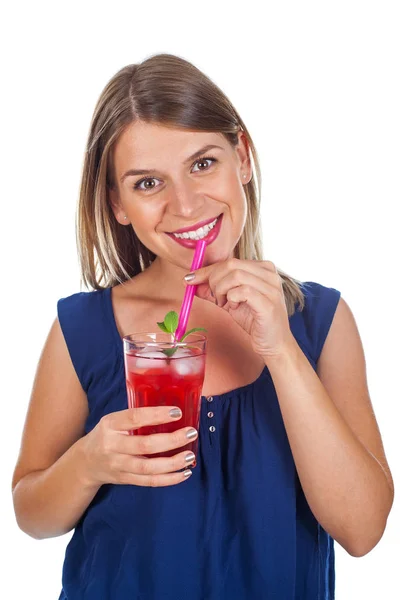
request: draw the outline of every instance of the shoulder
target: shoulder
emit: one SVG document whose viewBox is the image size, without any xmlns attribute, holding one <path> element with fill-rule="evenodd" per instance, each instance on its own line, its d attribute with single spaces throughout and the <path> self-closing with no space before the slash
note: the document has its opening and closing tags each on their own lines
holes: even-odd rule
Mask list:
<svg viewBox="0 0 400 600">
<path fill-rule="evenodd" d="M 304 281 L 300 286 L 304 296 L 304 306 L 302 310 L 298 309 L 292 320 L 292 327 L 298 340 L 307 351 L 307 353 L 316 365 L 330 328 L 341 297 L 341 292 L 334 287 L 326 285 L 313 281 Z"/>
<path fill-rule="evenodd" d="M 340 356 L 341 360 L 348 361 L 349 365 L 355 362 L 364 363 L 364 354 L 360 335 L 354 315 L 349 305 L 342 296 L 340 297 L 333 315 L 327 338 L 320 356 L 318 368 L 331 364 L 332 359 Z"/>
<path fill-rule="evenodd" d="M 301 289 L 304 295 L 304 317 L 315 324 L 325 322 L 327 319 L 331 321 L 332 319 L 341 297 L 341 292 L 336 288 L 331 286 L 327 286 L 314 281 L 306 281 L 301 284 Z"/>
<path fill-rule="evenodd" d="M 107 295 L 110 291 L 107 287 L 106 289 L 84 292 L 77 292 L 65 297 L 60 298 L 57 302 L 57 315 L 62 328 L 67 324 L 71 322 L 75 323 L 90 324 L 90 322 L 99 318 L 99 316 L 104 318 L 108 314 L 107 307 Z"/>
<path fill-rule="evenodd" d="M 321 304 L 332 303 L 332 302 L 337 304 L 341 295 L 340 291 L 334 287 L 324 285 L 318 282 L 312 281 L 306 281 L 301 283 L 301 289 L 304 295 L 305 301 L 305 307 L 309 309 L 315 308 Z"/>
<path fill-rule="evenodd" d="M 78 347 L 82 344 L 82 339 L 86 339 L 90 336 L 91 340 L 98 340 L 104 338 L 104 330 L 108 330 L 107 324 L 110 321 L 109 308 L 106 295 L 111 290 L 105 289 L 87 292 L 78 292 L 62 298 L 57 301 L 57 315 L 60 326 L 68 345 Z"/>
<path fill-rule="evenodd" d="M 83 388 L 87 392 L 93 378 L 93 374 L 109 355 L 115 354 L 117 337 L 113 330 L 113 322 L 112 311 L 107 296 L 110 292 L 110 288 L 100 290 L 75 293 L 57 300 L 57 315 L 60 327 L 72 361 Z"/>
<path fill-rule="evenodd" d="M 64 309 L 85 308 L 94 305 L 104 294 L 105 290 L 96 290 L 92 291 L 82 292 L 77 292 L 67 296 L 60 298 L 57 303 L 57 307 Z"/>
</svg>

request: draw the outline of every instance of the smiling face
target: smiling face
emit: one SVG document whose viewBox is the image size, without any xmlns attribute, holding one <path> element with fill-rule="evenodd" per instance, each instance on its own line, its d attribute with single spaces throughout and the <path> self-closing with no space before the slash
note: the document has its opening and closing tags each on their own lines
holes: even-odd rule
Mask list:
<svg viewBox="0 0 400 600">
<path fill-rule="evenodd" d="M 110 190 L 110 199 L 115 217 L 120 224 L 133 227 L 140 241 L 157 256 L 154 262 L 162 271 L 169 271 L 172 275 L 176 270 L 188 272 L 192 261 L 194 248 L 186 247 L 169 233 L 187 227 L 195 229 L 199 222 L 211 220 L 222 214 L 222 220 L 218 235 L 211 236 L 207 246 L 203 266 L 224 260 L 231 256 L 244 228 L 247 215 L 247 203 L 243 185 L 251 179 L 251 168 L 247 145 L 243 132 L 239 132 L 239 143 L 234 149 L 221 133 L 190 131 L 137 121 L 126 129 L 116 144 L 113 157 L 117 189 Z"/>
</svg>

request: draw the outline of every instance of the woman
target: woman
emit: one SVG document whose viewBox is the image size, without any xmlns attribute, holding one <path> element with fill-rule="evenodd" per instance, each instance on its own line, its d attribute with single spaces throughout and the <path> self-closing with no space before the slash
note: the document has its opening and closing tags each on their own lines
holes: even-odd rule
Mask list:
<svg viewBox="0 0 400 600">
<path fill-rule="evenodd" d="M 94 291 L 75 294 L 58 302 L 58 312 L 40 359 L 13 481 L 14 506 L 20 528 L 38 540 L 75 530 L 66 552 L 60 598 L 79 599 L 127 598 L 140 600 L 309 599 L 334 597 L 334 539 L 353 556 L 366 555 L 381 539 L 393 499 L 393 483 L 367 389 L 363 350 L 352 313 L 338 290 L 313 282 L 302 283 L 282 272 L 270 260 L 263 260 L 259 214 L 261 179 L 257 154 L 250 135 L 235 109 L 219 88 L 188 61 L 165 53 L 122 69 L 108 82 L 94 111 L 85 157 L 78 214 L 78 237 L 83 282 Z M 153 331 L 169 310 L 179 311 L 186 284 L 198 285 L 188 325 L 207 328 L 208 350 L 199 432 L 198 462 L 192 470 L 193 455 L 183 450 L 190 428 L 181 428 L 175 433 L 127 437 L 128 429 L 177 420 L 175 407 L 127 409 L 121 337 L 132 332 Z M 218 236 L 206 248 L 204 266 L 185 282 L 194 252 L 175 233 L 188 228 L 202 237 L 204 221 L 219 228 Z M 143 457 L 175 448 L 173 458 Z"/>
</svg>

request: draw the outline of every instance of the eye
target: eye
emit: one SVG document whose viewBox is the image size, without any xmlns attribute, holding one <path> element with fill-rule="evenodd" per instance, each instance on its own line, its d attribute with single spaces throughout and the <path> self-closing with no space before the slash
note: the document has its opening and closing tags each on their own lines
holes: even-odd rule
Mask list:
<svg viewBox="0 0 400 600">
<path fill-rule="evenodd" d="M 147 187 L 141 187 L 141 184 L 144 183 L 157 180 L 155 179 L 157 178 L 148 177 L 143 179 L 142 179 L 135 183 L 134 185 L 134 189 L 136 190 L 138 189 L 145 192 L 150 191 L 155 188 L 155 186 Z M 206 161 L 211 161 L 211 163 L 217 162 L 217 158 L 210 156 L 206 156 L 208 157 L 201 157 L 196 160 L 193 164 L 193 166 L 197 164 L 198 163 L 203 163 Z M 208 170 L 208 166 L 205 170 L 203 167 L 200 171 Z"/>
<path fill-rule="evenodd" d="M 141 187 L 140 188 L 141 184 L 149 181 L 153 181 L 156 179 L 154 178 L 144 178 L 146 179 L 142 179 L 135 183 L 135 185 L 133 186 L 135 190 L 139 189 L 141 191 L 150 191 L 155 188 L 153 187 L 155 186 L 145 188 Z"/>
<path fill-rule="evenodd" d="M 202 157 L 196 160 L 194 164 L 201 163 L 206 161 L 217 162 L 217 159 L 213 157 L 209 156 L 210 157 Z M 202 170 L 209 170 L 207 169 L 199 169 Z"/>
</svg>

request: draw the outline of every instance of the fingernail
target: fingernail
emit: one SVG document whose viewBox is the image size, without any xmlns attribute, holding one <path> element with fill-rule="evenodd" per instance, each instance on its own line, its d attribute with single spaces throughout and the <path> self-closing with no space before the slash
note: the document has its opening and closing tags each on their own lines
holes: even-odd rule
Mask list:
<svg viewBox="0 0 400 600">
<path fill-rule="evenodd" d="M 194 453 L 191 452 L 187 454 L 185 458 L 185 461 L 188 463 L 192 462 L 195 458 L 195 457 Z"/>
<path fill-rule="evenodd" d="M 186 282 L 188 282 L 194 280 L 195 276 L 195 274 L 194 273 L 190 273 L 186 275 L 185 276 L 184 278 Z"/>
<path fill-rule="evenodd" d="M 186 434 L 187 439 L 193 439 L 197 437 L 197 430 L 195 429 L 190 429 Z"/>
<path fill-rule="evenodd" d="M 182 411 L 178 408 L 174 408 L 169 411 L 169 415 L 174 418 L 178 418 L 182 416 Z"/>
<path fill-rule="evenodd" d="M 192 476 L 192 471 L 189 469 L 183 472 L 183 476 L 186 478 L 190 476 L 191 474 Z"/>
</svg>

